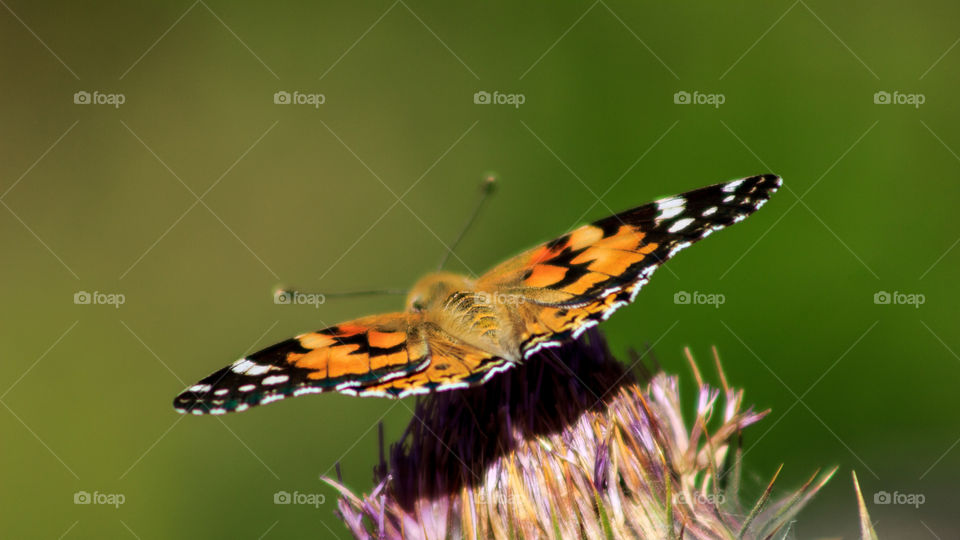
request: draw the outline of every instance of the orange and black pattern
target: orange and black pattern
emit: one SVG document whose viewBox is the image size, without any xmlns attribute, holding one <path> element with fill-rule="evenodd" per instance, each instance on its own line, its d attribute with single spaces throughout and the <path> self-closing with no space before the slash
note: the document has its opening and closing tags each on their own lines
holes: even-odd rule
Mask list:
<svg viewBox="0 0 960 540">
<path fill-rule="evenodd" d="M 196 414 L 217 414 L 242 410 L 292 396 L 333 390 L 348 393 L 356 393 L 364 386 L 408 375 L 424 369 L 430 359 L 421 318 L 402 313 L 367 317 L 298 336 L 274 345 L 241 359 L 209 376 L 187 389 L 174 400 L 174 406 L 178 411 Z"/>
<path fill-rule="evenodd" d="M 352 395 L 400 398 L 408 395 L 476 386 L 543 349 L 573 338 L 631 302 L 658 267 L 688 246 L 718 230 L 742 220 L 762 206 L 781 185 L 780 177 L 763 175 L 710 186 L 660 200 L 589 224 L 508 260 L 476 280 L 449 274 L 428 275 L 412 290 L 406 312 L 370 316 L 301 335 L 252 354 L 208 376 L 173 400 L 176 411 L 194 414 L 222 414 L 305 394 L 335 391 Z M 505 303 L 490 299 L 510 299 Z"/>
<path fill-rule="evenodd" d="M 663 199 L 586 225 L 508 261 L 481 279 L 480 287 L 514 291 L 531 299 L 532 313 L 522 343 L 523 355 L 528 356 L 543 347 L 556 345 L 605 319 L 622 306 L 629 304 L 654 271 L 681 250 L 716 231 L 739 221 L 760 208 L 781 185 L 781 179 L 773 175 L 763 175 L 706 187 L 673 197 Z"/>
</svg>

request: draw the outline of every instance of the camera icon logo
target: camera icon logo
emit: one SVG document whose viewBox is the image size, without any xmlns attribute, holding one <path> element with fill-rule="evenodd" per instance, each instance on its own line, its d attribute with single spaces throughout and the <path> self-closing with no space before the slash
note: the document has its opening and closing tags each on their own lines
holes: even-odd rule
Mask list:
<svg viewBox="0 0 960 540">
<path fill-rule="evenodd" d="M 74 493 L 73 500 L 74 504 L 79 504 L 83 505 L 90 504 L 92 500 L 90 493 L 85 491 L 79 491 Z"/>
<path fill-rule="evenodd" d="M 73 298 L 74 304 L 81 305 L 87 305 L 91 304 L 92 299 L 92 295 L 86 291 L 79 291 L 75 293 Z"/>
<path fill-rule="evenodd" d="M 673 99 L 675 104 L 691 104 L 691 95 L 689 92 L 680 90 L 674 94 Z"/>
<path fill-rule="evenodd" d="M 678 291 L 674 296 L 674 303 L 680 305 L 686 305 L 691 304 L 692 296 L 689 292 L 685 291 Z"/>
<path fill-rule="evenodd" d="M 885 91 L 879 91 L 874 93 L 873 100 L 875 104 L 889 104 L 892 102 L 890 93 Z"/>
<path fill-rule="evenodd" d="M 473 97 L 474 103 L 484 105 L 492 103 L 491 95 L 489 92 L 481 90 L 475 93 Z"/>
<path fill-rule="evenodd" d="M 884 505 L 889 504 L 893 501 L 890 493 L 885 491 L 879 491 L 874 494 L 874 504 Z"/>
<path fill-rule="evenodd" d="M 292 303 L 293 298 L 293 294 L 291 291 L 283 290 L 277 290 L 274 295 L 274 303 L 281 305 L 287 305 Z"/>
<path fill-rule="evenodd" d="M 273 102 L 276 104 L 286 105 L 291 103 L 291 94 L 288 92 L 282 90 L 277 92 L 273 94 Z"/>
<path fill-rule="evenodd" d="M 885 305 L 890 304 L 892 299 L 892 295 L 886 291 L 879 291 L 874 294 L 873 300 L 875 304 L 880 305 Z"/>
<path fill-rule="evenodd" d="M 274 504 L 281 504 L 286 505 L 291 503 L 291 493 L 284 491 L 279 491 L 274 494 Z"/>
<path fill-rule="evenodd" d="M 91 94 L 86 91 L 77 91 L 73 96 L 73 100 L 75 104 L 85 105 L 91 103 Z"/>
</svg>

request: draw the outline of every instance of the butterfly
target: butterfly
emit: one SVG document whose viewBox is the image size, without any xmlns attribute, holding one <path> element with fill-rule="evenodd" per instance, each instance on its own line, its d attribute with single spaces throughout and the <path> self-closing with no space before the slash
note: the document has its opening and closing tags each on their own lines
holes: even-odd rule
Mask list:
<svg viewBox="0 0 960 540">
<path fill-rule="evenodd" d="M 741 221 L 761 207 L 783 183 L 776 175 L 760 175 L 709 186 L 653 202 L 588 224 L 512 258 L 477 278 L 443 272 L 427 274 L 408 292 L 405 311 L 368 316 L 297 336 L 249 355 L 199 381 L 175 398 L 173 405 L 179 413 L 222 414 L 301 395 L 335 391 L 350 395 L 394 398 L 476 386 L 522 362 L 539 351 L 576 338 L 633 300 L 654 271 L 678 252 L 718 230 Z"/>
</svg>

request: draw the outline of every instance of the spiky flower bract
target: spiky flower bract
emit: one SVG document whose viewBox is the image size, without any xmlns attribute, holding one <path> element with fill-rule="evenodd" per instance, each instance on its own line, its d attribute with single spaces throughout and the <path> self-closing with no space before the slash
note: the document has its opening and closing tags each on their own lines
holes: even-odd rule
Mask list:
<svg viewBox="0 0 960 540">
<path fill-rule="evenodd" d="M 814 474 L 803 487 L 781 498 L 773 498 L 773 480 L 757 501 L 745 506 L 740 497 L 740 432 L 766 415 L 743 405 L 743 392 L 723 385 L 719 390 L 704 383 L 695 369 L 698 388 L 693 421 L 685 422 L 677 376 L 626 367 L 611 355 L 600 333 L 593 331 L 583 339 L 546 351 L 480 387 L 461 391 L 432 394 L 416 404 L 415 415 L 403 436 L 375 470 L 375 490 L 360 497 L 335 480 L 327 479 L 342 494 L 337 507 L 354 537 L 391 539 L 634 538 L 784 538 L 796 513 L 831 476 Z"/>
</svg>

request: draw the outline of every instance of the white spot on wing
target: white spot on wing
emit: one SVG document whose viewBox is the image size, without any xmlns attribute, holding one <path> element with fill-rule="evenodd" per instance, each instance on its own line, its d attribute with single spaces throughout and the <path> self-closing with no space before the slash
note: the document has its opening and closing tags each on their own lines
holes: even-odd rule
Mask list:
<svg viewBox="0 0 960 540">
<path fill-rule="evenodd" d="M 624 301 L 617 301 L 608 308 L 602 315 L 603 320 L 607 320 L 613 313 L 621 307 L 628 305 L 628 302 Z"/>
<path fill-rule="evenodd" d="M 528 358 L 537 352 L 544 348 L 560 347 L 563 343 L 559 341 L 545 341 L 537 344 L 523 353 L 524 360 Z"/>
<path fill-rule="evenodd" d="M 730 182 L 723 186 L 722 191 L 728 193 L 730 193 L 734 191 L 743 183 L 744 179 L 734 181 Z"/>
<path fill-rule="evenodd" d="M 668 230 L 669 233 L 675 233 L 682 230 L 694 222 L 694 218 L 682 218 L 684 219 L 677 220 Z"/>
<path fill-rule="evenodd" d="M 713 206 L 708 208 L 702 212 L 701 216 L 706 217 L 707 217 L 714 214 L 717 210 L 717 206 Z"/>
<path fill-rule="evenodd" d="M 244 375 L 255 376 L 262 375 L 275 367 L 268 365 L 258 364 L 248 359 L 244 358 L 239 360 L 232 365 L 230 369 L 235 373 Z"/>
<path fill-rule="evenodd" d="M 492 368 L 481 378 L 481 384 L 486 382 L 495 375 L 499 373 L 507 370 L 513 367 L 515 365 L 511 362 L 506 363 L 506 364 Z"/>
<path fill-rule="evenodd" d="M 268 372 L 272 366 L 259 364 L 255 364 L 245 372 L 246 375 L 255 376 L 261 375 Z"/>
<path fill-rule="evenodd" d="M 672 218 L 682 213 L 685 208 L 685 199 L 678 197 L 663 199 L 655 202 L 660 213 L 656 218 L 656 222 L 658 223 L 663 220 Z"/>
<path fill-rule="evenodd" d="M 673 247 L 668 254 L 668 258 L 672 257 L 674 255 L 679 251 L 691 245 L 691 243 L 689 242 L 683 242 Z"/>
<path fill-rule="evenodd" d="M 289 380 L 289 375 L 274 375 L 265 378 L 262 382 L 263 385 L 273 385 L 280 384 Z"/>
<path fill-rule="evenodd" d="M 592 327 L 597 326 L 598 322 L 594 320 L 592 320 L 584 323 L 579 327 L 574 330 L 572 334 L 573 339 L 577 339 L 587 330 Z"/>
<path fill-rule="evenodd" d="M 272 394 L 266 396 L 262 398 L 259 404 L 261 405 L 265 405 L 276 401 L 283 400 L 286 396 L 282 394 Z"/>
<path fill-rule="evenodd" d="M 302 387 L 297 389 L 293 392 L 293 396 L 298 396 L 308 394 L 314 394 L 323 392 L 323 388 L 311 387 Z"/>
<path fill-rule="evenodd" d="M 251 361 L 244 358 L 237 361 L 232 365 L 231 370 L 236 373 L 241 374 L 245 373 L 247 369 L 253 366 L 255 364 Z"/>
</svg>

